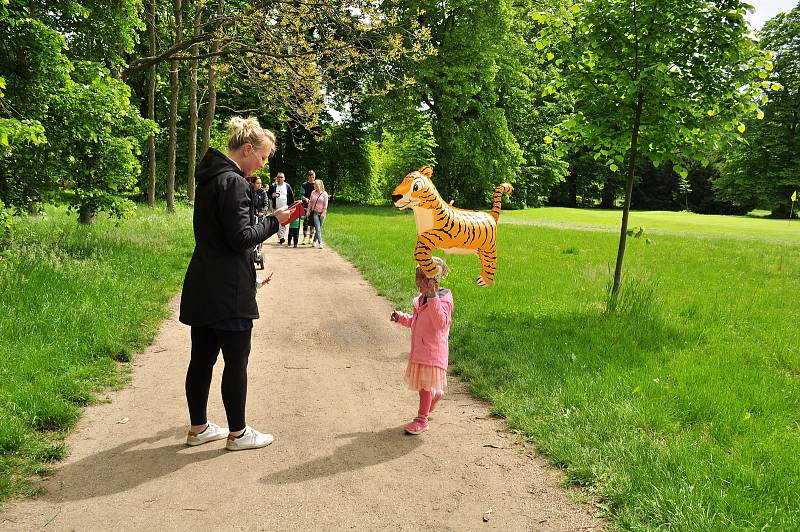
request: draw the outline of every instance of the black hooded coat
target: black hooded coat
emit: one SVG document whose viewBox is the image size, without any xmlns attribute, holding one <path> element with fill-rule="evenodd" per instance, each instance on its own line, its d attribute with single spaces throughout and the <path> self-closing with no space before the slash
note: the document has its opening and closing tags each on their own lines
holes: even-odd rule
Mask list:
<svg viewBox="0 0 800 532">
<path fill-rule="evenodd" d="M 251 254 L 253 247 L 277 232 L 279 224 L 274 216 L 266 216 L 262 223 L 256 224 L 250 185 L 236 164 L 217 150 L 210 148 L 196 171 L 196 189 L 193 220 L 195 248 L 185 276 L 180 305 L 180 322 L 193 326 L 207 326 L 229 319 L 257 319 L 259 315 L 256 300 L 256 273 Z"/>
</svg>

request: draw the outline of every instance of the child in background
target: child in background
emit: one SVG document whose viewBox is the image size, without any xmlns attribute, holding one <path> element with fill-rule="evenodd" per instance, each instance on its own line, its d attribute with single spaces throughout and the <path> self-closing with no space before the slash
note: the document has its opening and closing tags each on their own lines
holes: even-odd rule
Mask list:
<svg viewBox="0 0 800 532">
<path fill-rule="evenodd" d="M 449 273 L 446 263 L 440 257 L 431 257 L 437 266 L 438 273 L 432 278 L 427 278 L 420 268 L 416 268 L 416 285 L 420 293 L 413 301 L 413 315 L 394 310 L 389 319 L 411 329 L 411 349 L 405 373 L 405 379 L 410 389 L 418 391 L 419 397 L 418 415 L 404 427 L 407 433 L 416 435 L 428 429 L 429 423 L 428 416 L 442 397 L 447 384 L 446 375 L 448 364 L 449 349 L 448 342 L 453 306 L 452 294 L 449 290 L 440 288 L 438 283 Z"/>
<path fill-rule="evenodd" d="M 299 229 L 303 219 L 304 219 L 304 215 L 299 218 L 294 220 L 289 224 L 288 239 L 287 247 L 291 247 L 294 241 L 293 247 L 297 248 L 299 237 Z"/>
</svg>

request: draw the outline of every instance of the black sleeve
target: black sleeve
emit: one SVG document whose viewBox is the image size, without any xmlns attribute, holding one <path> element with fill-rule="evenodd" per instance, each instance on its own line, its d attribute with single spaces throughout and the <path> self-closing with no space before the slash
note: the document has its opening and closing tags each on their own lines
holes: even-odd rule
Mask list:
<svg viewBox="0 0 800 532">
<path fill-rule="evenodd" d="M 249 184 L 243 179 L 236 175 L 227 179 L 219 194 L 218 205 L 223 232 L 229 246 L 233 249 L 241 251 L 246 250 L 265 240 L 278 230 L 278 221 L 273 217 L 266 217 L 262 224 L 250 225 L 250 205 Z"/>
<path fill-rule="evenodd" d="M 288 182 L 286 183 L 287 189 L 287 205 L 291 206 L 294 202 L 294 195 L 293 190 L 290 184 Z"/>
</svg>

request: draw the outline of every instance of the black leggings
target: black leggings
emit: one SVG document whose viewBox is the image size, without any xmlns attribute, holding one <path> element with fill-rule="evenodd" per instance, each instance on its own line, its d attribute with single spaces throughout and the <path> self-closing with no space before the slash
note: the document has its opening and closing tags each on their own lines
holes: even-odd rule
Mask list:
<svg viewBox="0 0 800 532">
<path fill-rule="evenodd" d="M 226 412 L 229 430 L 235 432 L 245 428 L 245 412 L 247 389 L 247 367 L 251 344 L 251 330 L 241 331 L 228 331 L 192 326 L 191 331 L 191 358 L 186 376 L 185 389 L 192 425 L 201 425 L 207 423 L 207 405 L 214 364 L 221 348 L 225 364 L 221 382 L 223 404 Z"/>
</svg>

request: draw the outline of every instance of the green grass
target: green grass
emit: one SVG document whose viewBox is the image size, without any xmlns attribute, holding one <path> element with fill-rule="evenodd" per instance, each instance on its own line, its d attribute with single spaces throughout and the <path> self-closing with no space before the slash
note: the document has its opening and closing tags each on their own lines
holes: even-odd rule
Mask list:
<svg viewBox="0 0 800 532">
<path fill-rule="evenodd" d="M 477 395 L 490 401 L 494 412 L 532 439 L 551 461 L 564 468 L 568 482 L 598 494 L 617 525 L 622 529 L 724 530 L 797 529 L 800 518 L 800 351 L 798 347 L 797 296 L 800 291 L 800 246 L 793 244 L 788 222 L 741 218 L 705 217 L 676 213 L 634 213 L 634 223 L 662 231 L 651 246 L 642 239 L 629 239 L 623 288 L 616 313 L 606 313 L 607 293 L 617 246 L 616 233 L 507 223 L 513 220 L 547 220 L 554 223 L 611 223 L 620 213 L 558 209 L 542 209 L 502 215 L 499 236 L 499 267 L 496 286 L 482 290 L 474 284 L 480 264 L 473 256 L 446 256 L 453 271 L 444 284 L 453 290 L 455 305 L 450 361 Z M 380 292 L 407 310 L 414 293 L 413 268 L 414 216 L 386 209 L 334 207 L 325 224 L 327 242 L 359 267 Z M 714 236 L 700 239 L 691 228 L 701 226 Z"/>
<path fill-rule="evenodd" d="M 179 206 L 175 215 L 167 215 L 162 205 L 153 211 L 141 206 L 136 217 L 119 225 L 101 215 L 94 226 L 78 226 L 75 215 L 49 207 L 45 216 L 17 222 L 15 243 L 0 255 L 0 502 L 29 489 L 29 475 L 47 471 L 47 463 L 61 458 L 67 453 L 62 439 L 79 417 L 80 407 L 95 401 L 97 392 L 125 381 L 125 362 L 151 342 L 161 320 L 168 315 L 166 303 L 179 289 L 193 245 L 190 209 Z"/>
<path fill-rule="evenodd" d="M 630 211 L 629 227 L 643 227 L 647 235 L 665 235 L 743 240 L 756 240 L 774 243 L 789 243 L 800 244 L 800 220 L 784 220 L 760 218 L 756 216 L 735 216 L 705 215 L 682 212 L 660 211 Z M 622 216 L 620 210 L 580 209 L 546 207 L 519 211 L 503 211 L 502 216 L 504 223 L 529 224 L 566 229 L 605 231 L 618 233 Z"/>
</svg>

